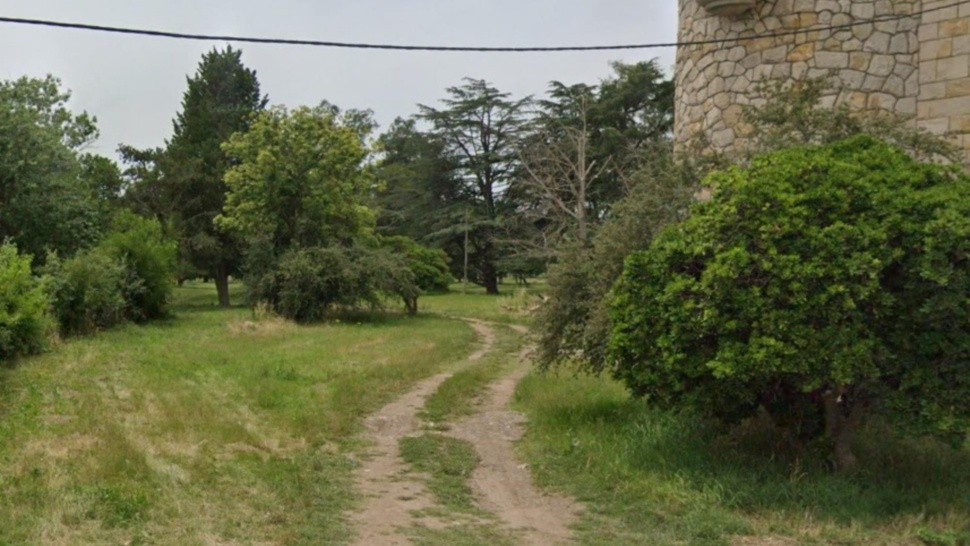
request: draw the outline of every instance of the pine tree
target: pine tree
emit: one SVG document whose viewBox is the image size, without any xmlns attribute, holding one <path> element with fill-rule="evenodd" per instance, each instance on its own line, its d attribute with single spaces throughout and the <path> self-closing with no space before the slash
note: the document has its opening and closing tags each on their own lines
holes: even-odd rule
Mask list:
<svg viewBox="0 0 970 546">
<path fill-rule="evenodd" d="M 223 178 L 231 164 L 220 146 L 234 133 L 246 131 L 255 113 L 265 109 L 267 98 L 261 95 L 256 73 L 242 64 L 241 51 L 227 47 L 223 52 L 215 49 L 203 56 L 195 75 L 188 77 L 181 110 L 174 121 L 174 134 L 165 151 L 170 167 L 165 183 L 174 186 L 172 195 L 180 196 L 174 223 L 178 232 L 183 256 L 195 267 L 210 274 L 215 279 L 221 307 L 229 306 L 228 277 L 238 269 L 240 253 L 237 241 L 216 229 L 212 221 L 223 209 L 227 188 Z"/>
</svg>

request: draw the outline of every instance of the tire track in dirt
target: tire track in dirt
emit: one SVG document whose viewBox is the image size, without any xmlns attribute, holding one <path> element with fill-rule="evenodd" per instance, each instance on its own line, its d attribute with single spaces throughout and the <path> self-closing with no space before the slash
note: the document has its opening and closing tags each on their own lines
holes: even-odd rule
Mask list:
<svg viewBox="0 0 970 546">
<path fill-rule="evenodd" d="M 443 435 L 470 442 L 481 460 L 469 479 L 478 507 L 496 517 L 498 525 L 525 544 L 534 545 L 567 544 L 573 542 L 570 528 L 578 519 L 583 507 L 570 498 L 540 491 L 534 485 L 528 466 L 518 462 L 514 446 L 524 433 L 525 416 L 508 409 L 517 384 L 528 372 L 527 360 L 532 348 L 528 346 L 520 352 L 515 371 L 490 384 L 474 414 L 453 424 Z M 454 523 L 430 516 L 413 515 L 437 506 L 420 475 L 414 474 L 400 457 L 400 439 L 422 433 L 422 422 L 417 416 L 425 401 L 458 369 L 423 380 L 407 393 L 365 420 L 366 438 L 374 446 L 356 473 L 357 486 L 367 499 L 364 508 L 351 517 L 359 532 L 355 545 L 403 545 L 412 543 L 405 533 L 407 529 L 420 526 L 430 529 L 442 529 Z M 466 359 L 470 365 L 490 353 L 495 342 L 495 333 L 490 323 L 471 319 L 460 319 L 473 327 L 481 338 L 481 347 Z M 529 329 L 516 325 L 505 325 L 524 336 Z"/>
<path fill-rule="evenodd" d="M 446 524 L 433 518 L 414 518 L 412 512 L 434 507 L 435 503 L 423 480 L 409 473 L 409 467 L 401 460 L 399 445 L 402 438 L 418 434 L 421 430 L 421 423 L 417 416 L 425 401 L 445 381 L 453 375 L 453 371 L 439 374 L 420 382 L 410 391 L 366 419 L 365 426 L 367 431 L 365 438 L 373 446 L 356 472 L 356 489 L 366 497 L 364 508 L 353 515 L 352 520 L 359 532 L 355 544 L 360 545 L 400 545 L 412 543 L 401 531 L 418 523 L 431 528 L 441 528 Z M 484 322 L 467 321 L 480 337 L 481 347 L 468 357 L 467 362 L 473 363 L 481 359 L 492 350 L 495 340 L 494 330 Z"/>
<path fill-rule="evenodd" d="M 524 433 L 525 416 L 508 408 L 517 384 L 528 372 L 527 360 L 532 348 L 527 346 L 520 354 L 516 371 L 492 383 L 489 387 L 482 406 L 472 415 L 456 423 L 445 435 L 470 442 L 479 454 L 480 462 L 470 480 L 480 508 L 498 517 L 505 527 L 522 538 L 523 543 L 532 545 L 565 544 L 572 542 L 571 526 L 578 520 L 582 507 L 571 498 L 539 491 L 534 484 L 528 466 L 518 462 L 514 446 Z M 509 326 L 523 334 L 528 333 L 525 327 Z"/>
</svg>

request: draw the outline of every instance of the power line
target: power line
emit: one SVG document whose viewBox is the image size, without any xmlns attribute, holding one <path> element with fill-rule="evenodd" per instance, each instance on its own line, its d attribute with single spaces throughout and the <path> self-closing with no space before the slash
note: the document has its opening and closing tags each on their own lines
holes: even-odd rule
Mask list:
<svg viewBox="0 0 970 546">
<path fill-rule="evenodd" d="M 0 16 L 0 23 L 59 28 L 199 41 L 210 41 L 357 49 L 408 51 L 500 53 L 570 52 L 636 50 L 691 46 L 733 44 L 753 39 L 794 36 L 823 31 L 836 32 L 875 23 L 896 21 L 970 4 L 970 0 L 961 0 L 953 3 L 923 10 L 909 14 L 882 16 L 843 24 L 783 31 L 733 38 L 660 43 L 578 46 L 537 46 L 515 47 L 449 46 L 384 44 L 277 38 L 269 38 L 199 34 L 76 23 Z"/>
</svg>

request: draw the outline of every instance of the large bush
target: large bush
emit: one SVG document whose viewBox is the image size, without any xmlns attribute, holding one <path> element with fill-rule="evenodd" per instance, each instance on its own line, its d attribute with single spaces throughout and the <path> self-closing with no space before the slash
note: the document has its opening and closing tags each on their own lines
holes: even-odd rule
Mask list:
<svg viewBox="0 0 970 546">
<path fill-rule="evenodd" d="M 687 206 L 694 198 L 702 173 L 728 166 L 729 160 L 747 163 L 755 156 L 796 146 L 829 144 L 860 134 L 872 135 L 901 148 L 919 158 L 958 161 L 961 153 L 943 139 L 913 126 L 909 120 L 884 113 L 858 112 L 841 103 L 826 107 L 824 97 L 839 94 L 826 79 L 810 79 L 789 84 L 767 83 L 760 89 L 764 100 L 743 108 L 743 120 L 751 130 L 744 153 L 731 157 L 711 153 L 699 143 L 675 157 L 661 146 L 653 146 L 643 150 L 639 170 L 627 178 L 632 190 L 609 210 L 604 223 L 596 232 L 590 245 L 565 249 L 556 264 L 550 267 L 548 301 L 541 309 L 536 324 L 539 335 L 538 358 L 541 365 L 550 366 L 565 362 L 577 362 L 594 371 L 601 370 L 605 364 L 606 347 L 611 327 L 607 301 L 609 291 L 621 273 L 624 259 L 631 252 L 645 250 L 663 226 L 683 218 Z"/>
<path fill-rule="evenodd" d="M 398 296 L 402 298 L 409 312 L 416 312 L 419 290 L 414 281 L 414 275 L 400 257 L 387 252 L 360 247 L 313 247 L 304 249 L 293 249 L 286 252 L 271 266 L 258 276 L 248 281 L 251 304 L 268 303 L 280 315 L 302 322 L 322 321 L 333 308 L 354 309 L 365 307 L 380 308 L 384 296 Z"/>
<path fill-rule="evenodd" d="M 709 177 L 713 199 L 695 206 L 689 219 L 666 230 L 646 251 L 631 255 L 615 290 L 610 358 L 615 372 L 635 393 L 662 407 L 689 406 L 729 420 L 751 415 L 760 407 L 805 438 L 829 437 L 837 466 L 848 469 L 855 462 L 850 448 L 853 432 L 864 415 L 877 411 L 918 429 L 958 439 L 966 433 L 970 408 L 970 178 L 951 169 L 918 163 L 901 151 L 865 136 L 822 147 L 793 149 L 757 158 L 748 169 L 734 168 Z"/>
<path fill-rule="evenodd" d="M 125 212 L 118 215 L 115 219 L 112 232 L 108 234 L 99 246 L 106 254 L 119 260 L 125 265 L 126 275 L 124 298 L 128 303 L 127 313 L 132 320 L 140 321 L 163 317 L 167 312 L 167 305 L 173 288 L 177 253 L 175 243 L 164 236 L 159 222 Z"/>
<path fill-rule="evenodd" d="M 140 287 L 127 287 L 128 276 L 124 263 L 103 251 L 96 249 L 82 252 L 67 260 L 60 260 L 54 253 L 48 256 L 44 270 L 47 288 L 51 296 L 52 308 L 63 335 L 91 333 L 126 320 L 127 304 L 125 294 L 138 292 Z"/>
<path fill-rule="evenodd" d="M 41 284 L 31 273 L 31 258 L 18 253 L 17 249 L 13 244 L 3 243 L 0 247 L 0 363 L 14 357 L 37 352 L 43 348 L 51 331 L 52 324 L 48 314 L 48 297 Z"/>
<path fill-rule="evenodd" d="M 447 253 L 440 249 L 422 246 L 408 236 L 381 237 L 381 245 L 390 251 L 403 257 L 414 276 L 414 282 L 423 292 L 447 292 L 453 279 L 450 272 Z"/>
</svg>

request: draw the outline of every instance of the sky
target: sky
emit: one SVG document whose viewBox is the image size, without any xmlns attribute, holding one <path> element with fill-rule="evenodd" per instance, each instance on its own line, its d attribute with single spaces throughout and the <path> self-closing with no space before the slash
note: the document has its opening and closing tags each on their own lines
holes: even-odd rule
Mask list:
<svg viewBox="0 0 970 546">
<path fill-rule="evenodd" d="M 436 45 L 500 46 L 548 46 L 670 42 L 677 38 L 677 1 L 669 0 L 277 0 L 273 2 L 241 0 L 0 0 L 0 16 L 27 18 L 193 33 L 338 41 Z M 610 61 L 634 62 L 658 58 L 662 68 L 673 71 L 674 49 L 571 53 L 490 54 L 375 51 L 247 44 L 232 44 L 243 50 L 243 63 L 254 70 L 271 104 L 314 105 L 325 99 L 343 108 L 370 108 L 383 128 L 396 118 L 416 113 L 418 104 L 434 105 L 464 77 L 482 78 L 516 97 L 544 94 L 550 81 L 595 83 L 610 75 Z M 194 72 L 203 53 L 226 43 L 201 42 L 0 24 L 0 79 L 54 74 L 72 91 L 71 109 L 96 115 L 101 136 L 88 150 L 114 158 L 119 143 L 141 148 L 161 146 L 170 136 L 188 76 Z"/>
</svg>

